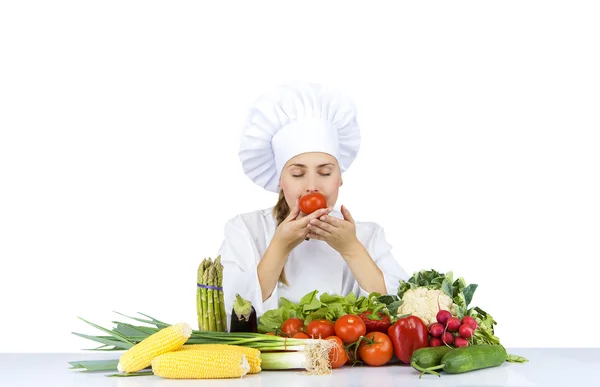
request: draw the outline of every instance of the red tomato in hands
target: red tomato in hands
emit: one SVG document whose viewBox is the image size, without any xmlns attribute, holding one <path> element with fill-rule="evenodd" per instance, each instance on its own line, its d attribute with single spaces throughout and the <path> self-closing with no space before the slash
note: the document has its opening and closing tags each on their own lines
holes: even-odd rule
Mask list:
<svg viewBox="0 0 600 387">
<path fill-rule="evenodd" d="M 327 206 L 327 202 L 325 196 L 320 193 L 316 192 L 317 193 L 312 193 L 302 196 L 299 201 L 299 209 L 305 214 L 310 214 L 319 209 L 326 208 Z"/>
<path fill-rule="evenodd" d="M 358 354 L 360 359 L 370 366 L 380 366 L 385 364 L 390 361 L 393 355 L 394 351 L 392 342 L 388 335 L 381 332 L 376 331 L 366 334 L 359 345 Z"/>
<path fill-rule="evenodd" d="M 336 336 L 340 337 L 345 344 L 349 344 L 354 342 L 358 340 L 361 336 L 365 335 L 366 331 L 366 325 L 362 319 L 358 316 L 350 314 L 342 316 L 335 322 L 335 332 Z"/>
<path fill-rule="evenodd" d="M 281 329 L 282 333 L 283 333 L 291 337 L 292 336 L 299 332 L 302 332 L 304 329 L 304 322 L 299 318 L 288 318 L 282 325 Z"/>
<path fill-rule="evenodd" d="M 309 337 L 314 338 L 320 338 L 324 339 L 331 336 L 335 335 L 334 323 L 328 320 L 320 319 L 322 320 L 314 320 L 309 323 L 306 329 L 306 333 Z"/>
</svg>

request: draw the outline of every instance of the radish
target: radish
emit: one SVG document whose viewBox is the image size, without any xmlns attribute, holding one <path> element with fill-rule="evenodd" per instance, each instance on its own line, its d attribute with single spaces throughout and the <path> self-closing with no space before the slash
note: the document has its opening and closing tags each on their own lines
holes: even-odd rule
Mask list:
<svg viewBox="0 0 600 387">
<path fill-rule="evenodd" d="M 473 328 L 470 326 L 466 324 L 462 324 L 459 328 L 458 332 L 461 337 L 467 339 L 472 337 L 474 332 Z"/>
<path fill-rule="evenodd" d="M 429 340 L 429 346 L 432 347 L 438 347 L 443 345 L 442 341 L 440 338 L 434 337 Z"/>
<path fill-rule="evenodd" d="M 456 337 L 454 341 L 454 346 L 458 348 L 458 347 L 462 347 L 467 346 L 469 345 L 468 341 L 464 338 L 459 336 L 460 337 Z"/>
<path fill-rule="evenodd" d="M 439 311 L 436 316 L 436 321 L 437 319 L 438 323 L 445 325 L 447 321 L 452 315 L 449 311 L 445 310 L 439 310 Z"/>
<path fill-rule="evenodd" d="M 464 316 L 462 320 L 462 324 L 466 324 L 468 325 L 474 330 L 478 328 L 478 324 L 477 322 L 473 317 L 469 316 Z"/>
<path fill-rule="evenodd" d="M 447 320 L 446 325 L 447 331 L 454 332 L 458 331 L 459 327 L 461 326 L 461 324 L 460 320 L 456 317 L 451 317 Z"/>
<path fill-rule="evenodd" d="M 439 323 L 435 323 L 431 325 L 429 329 L 430 334 L 435 338 L 437 338 L 441 337 L 444 332 L 445 329 L 443 325 Z"/>
<path fill-rule="evenodd" d="M 454 338 L 454 336 L 449 332 L 445 332 L 442 337 L 441 340 L 444 344 L 449 344 L 447 345 L 453 344 Z"/>
</svg>

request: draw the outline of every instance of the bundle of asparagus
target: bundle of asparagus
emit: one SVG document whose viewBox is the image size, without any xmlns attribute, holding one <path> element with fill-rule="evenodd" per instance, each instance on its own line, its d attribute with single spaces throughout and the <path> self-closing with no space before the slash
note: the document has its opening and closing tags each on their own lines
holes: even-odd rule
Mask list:
<svg viewBox="0 0 600 387">
<path fill-rule="evenodd" d="M 199 331 L 227 331 L 227 322 L 222 284 L 223 276 L 223 266 L 221 263 L 221 256 L 218 256 L 213 262 L 211 258 L 205 258 L 199 266 L 197 276 L 197 305 L 198 327 Z"/>
</svg>

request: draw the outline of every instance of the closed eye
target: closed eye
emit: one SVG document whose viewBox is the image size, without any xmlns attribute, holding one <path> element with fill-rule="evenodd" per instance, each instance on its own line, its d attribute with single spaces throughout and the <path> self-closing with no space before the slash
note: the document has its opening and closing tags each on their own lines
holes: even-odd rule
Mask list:
<svg viewBox="0 0 600 387">
<path fill-rule="evenodd" d="M 305 175 L 292 175 L 292 177 L 297 178 L 302 177 Z M 332 173 L 324 174 L 322 173 L 319 175 L 324 176 L 330 176 L 331 174 Z"/>
</svg>

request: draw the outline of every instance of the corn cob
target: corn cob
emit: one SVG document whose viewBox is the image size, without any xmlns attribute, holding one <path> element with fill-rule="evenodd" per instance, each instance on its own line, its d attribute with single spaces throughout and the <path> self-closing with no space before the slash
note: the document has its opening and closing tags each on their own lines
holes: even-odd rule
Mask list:
<svg viewBox="0 0 600 387">
<path fill-rule="evenodd" d="M 151 362 L 153 374 L 164 378 L 175 379 L 206 379 L 229 378 L 238 378 L 247 374 L 250 369 L 246 356 L 243 354 L 231 351 L 217 352 L 210 352 L 202 350 L 183 350 L 163 354 L 155 358 Z"/>
<path fill-rule="evenodd" d="M 164 328 L 149 336 L 128 350 L 121 356 L 117 367 L 120 372 L 137 372 L 151 365 L 151 361 L 157 356 L 181 348 L 192 334 L 192 329 L 187 323 L 180 323 Z"/>
<path fill-rule="evenodd" d="M 248 362 L 250 369 L 248 373 L 253 374 L 257 373 L 261 371 L 261 353 L 258 349 L 247 347 L 224 344 L 188 344 L 183 346 L 180 350 L 199 350 L 217 353 L 224 352 L 234 352 L 244 354 Z"/>
</svg>

